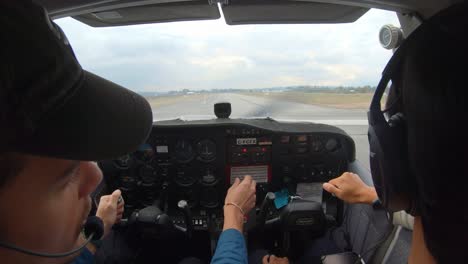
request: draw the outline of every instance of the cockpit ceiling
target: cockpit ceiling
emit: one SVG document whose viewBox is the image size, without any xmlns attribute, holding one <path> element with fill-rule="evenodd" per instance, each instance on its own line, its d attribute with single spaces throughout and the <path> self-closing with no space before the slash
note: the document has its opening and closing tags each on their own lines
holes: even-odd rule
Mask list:
<svg viewBox="0 0 468 264">
<path fill-rule="evenodd" d="M 44 5 L 53 19 L 70 16 L 84 23 L 94 27 L 105 27 L 149 23 L 180 21 L 220 19 L 222 11 L 227 24 L 233 25 L 240 24 L 274 24 L 297 23 L 342 23 L 353 22 L 363 15 L 370 8 L 384 9 L 401 13 L 416 13 L 423 18 L 427 18 L 450 5 L 463 0 L 32 0 Z M 221 4 L 219 9 L 217 3 Z"/>
<path fill-rule="evenodd" d="M 404 1 L 390 0 L 386 1 L 360 0 L 351 1 L 347 0 L 236 0 L 148 0 L 144 1 L 114 0 L 99 1 L 85 0 L 70 0 L 66 1 L 50 0 L 36 0 L 46 7 L 52 17 L 57 18 L 70 16 L 84 23 L 94 27 L 103 27 L 162 22 L 200 20 L 219 19 L 223 13 L 227 24 L 233 25 L 240 24 L 273 24 L 296 23 L 346 23 L 355 21 L 373 7 L 402 12 L 410 12 L 413 1 Z M 217 3 L 221 3 L 219 9 Z"/>
<path fill-rule="evenodd" d="M 252 4 L 248 1 L 242 1 L 234 2 L 228 5 L 222 5 L 222 11 L 227 24 L 231 25 L 244 24 L 309 23 L 346 23 L 355 21 L 369 10 L 367 8 L 330 4 L 290 1 L 267 0 L 269 1 L 258 1 Z M 187 2 L 157 4 L 135 7 L 129 7 L 107 11 L 97 12 L 75 16 L 72 17 L 93 27 L 114 26 L 149 23 L 176 21 L 205 20 L 220 18 L 220 13 L 217 5 L 209 5 L 204 1 L 189 1 Z"/>
</svg>

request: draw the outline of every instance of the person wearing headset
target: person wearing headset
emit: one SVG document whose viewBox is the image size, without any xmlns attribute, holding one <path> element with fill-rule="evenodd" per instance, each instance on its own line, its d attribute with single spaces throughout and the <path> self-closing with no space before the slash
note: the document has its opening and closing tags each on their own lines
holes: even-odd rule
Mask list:
<svg viewBox="0 0 468 264">
<path fill-rule="evenodd" d="M 0 41 L 1 45 L 0 53 L 0 263 L 69 263 L 83 251 L 82 260 L 90 258 L 95 248 L 92 243 L 85 243 L 88 238 L 99 239 L 98 233 L 108 234 L 112 225 L 122 217 L 124 203 L 119 190 L 101 198 L 96 214 L 98 218 L 94 224 L 100 226 L 93 231 L 91 236 L 84 238 L 81 233 L 91 208 L 90 195 L 102 179 L 102 173 L 94 161 L 116 157 L 134 150 L 145 140 L 152 126 L 151 108 L 143 97 L 82 69 L 61 29 L 51 21 L 43 8 L 28 1 L 2 1 L 0 5 Z M 88 249 L 75 250 L 87 244 Z"/>
<path fill-rule="evenodd" d="M 360 203 L 367 204 L 371 205 L 378 201 L 378 196 L 375 188 L 365 184 L 358 175 L 350 172 L 344 172 L 341 176 L 331 180 L 323 184 L 323 189 L 330 193 L 334 195 L 338 198 L 349 204 Z M 262 260 L 262 264 L 289 264 L 288 258 L 284 257 L 280 257 L 273 255 L 265 255 Z"/>
<path fill-rule="evenodd" d="M 0 53 L 0 263 L 93 263 L 94 242 L 107 234 L 114 223 L 120 220 L 124 203 L 119 189 L 101 199 L 95 217 L 90 221 L 88 217 L 91 207 L 90 195 L 102 179 L 102 172 L 94 161 L 114 158 L 135 151 L 147 138 L 151 130 L 153 121 L 151 107 L 142 96 L 82 69 L 64 33 L 48 16 L 46 10 L 30 1 L 1 1 L 0 6 L 0 41 L 1 45 Z M 236 248 L 241 258 L 246 251 L 241 234 L 244 214 L 253 208 L 255 201 L 255 183 L 249 175 L 242 181 L 237 179 L 226 195 L 224 231 L 218 241 L 218 264 L 231 255 L 226 248 Z M 85 237 L 81 234 L 84 226 Z"/>
<path fill-rule="evenodd" d="M 468 32 L 468 4 L 466 1 L 440 12 L 421 24 L 405 41 L 398 49 L 385 68 L 382 79 L 377 88 L 369 110 L 369 138 L 371 158 L 371 171 L 375 187 L 366 186 L 356 174 L 347 173 L 324 184 L 324 189 L 349 203 L 373 203 L 378 197 L 384 208 L 392 212 L 405 210 L 414 216 L 414 223 L 411 247 L 408 259 L 408 264 L 455 263 L 465 263 L 468 258 L 467 244 L 468 202 L 464 186 L 460 184 L 467 175 L 466 171 L 468 142 L 466 138 L 466 126 L 468 111 L 468 93 L 466 77 L 466 68 L 462 64 L 468 61 L 468 51 L 464 37 Z M 381 110 L 380 101 L 390 80 L 392 84 L 388 98 L 386 110 Z M 272 256 L 265 256 L 262 263 L 279 264 L 286 264 L 289 260 Z"/>
</svg>

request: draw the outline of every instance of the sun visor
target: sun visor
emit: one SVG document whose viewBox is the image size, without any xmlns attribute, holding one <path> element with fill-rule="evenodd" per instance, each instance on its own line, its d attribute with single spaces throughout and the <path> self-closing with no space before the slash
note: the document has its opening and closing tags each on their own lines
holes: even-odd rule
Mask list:
<svg viewBox="0 0 468 264">
<path fill-rule="evenodd" d="M 203 1 L 186 1 L 167 3 L 150 4 L 120 8 L 109 10 L 98 11 L 79 15 L 71 16 L 75 19 L 92 27 L 107 27 L 128 25 L 180 21 L 205 20 L 220 19 L 220 13 L 217 5 L 209 5 L 207 0 Z"/>
<path fill-rule="evenodd" d="M 368 8 L 335 4 L 330 4 L 301 1 L 275 0 L 260 0 L 256 1 L 240 0 L 231 0 L 228 5 L 222 5 L 222 10 L 227 24 L 231 25 L 248 24 L 305 24 L 328 23 L 350 23 L 355 21 L 367 12 Z"/>
</svg>

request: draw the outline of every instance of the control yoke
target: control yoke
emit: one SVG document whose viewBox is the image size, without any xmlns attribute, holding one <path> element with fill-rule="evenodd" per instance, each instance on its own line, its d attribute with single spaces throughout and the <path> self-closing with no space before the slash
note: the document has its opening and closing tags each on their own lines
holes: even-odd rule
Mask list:
<svg viewBox="0 0 468 264">
<path fill-rule="evenodd" d="M 127 219 L 122 219 L 120 224 L 116 227 L 130 226 L 134 226 L 141 230 L 143 233 L 155 236 L 161 235 L 160 234 L 169 230 L 177 230 L 185 234 L 189 238 L 191 238 L 193 231 L 193 227 L 192 220 L 189 207 L 187 201 L 181 199 L 178 203 L 178 208 L 180 209 L 184 216 L 186 227 L 184 227 L 174 224 L 168 215 L 161 210 L 158 206 L 154 205 L 148 206 L 140 210 L 133 212 L 131 216 Z"/>
<path fill-rule="evenodd" d="M 257 228 L 261 229 L 266 228 L 264 229 L 273 228 L 279 226 L 284 231 L 298 231 L 309 230 L 318 231 L 325 230 L 326 226 L 326 218 L 320 203 L 303 199 L 292 199 L 281 211 L 278 217 L 267 220 L 267 215 L 269 211 L 273 210 L 273 202 L 275 198 L 275 194 L 271 192 L 268 192 L 265 197 L 261 205 L 260 210 L 257 216 Z"/>
</svg>

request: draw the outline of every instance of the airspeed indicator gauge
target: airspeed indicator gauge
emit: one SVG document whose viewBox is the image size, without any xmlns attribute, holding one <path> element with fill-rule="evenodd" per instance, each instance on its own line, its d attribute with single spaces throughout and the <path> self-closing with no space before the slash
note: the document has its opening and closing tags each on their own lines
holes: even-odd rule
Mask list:
<svg viewBox="0 0 468 264">
<path fill-rule="evenodd" d="M 203 161 L 204 162 L 209 162 L 213 161 L 216 157 L 216 145 L 213 141 L 206 139 L 199 142 L 198 141 L 197 148 L 197 152 L 199 156 L 199 160 Z"/>
</svg>

